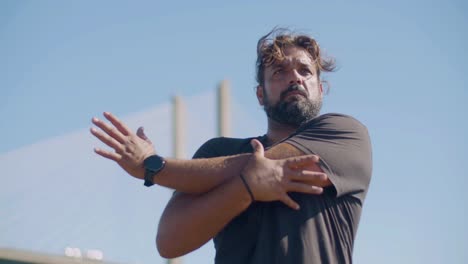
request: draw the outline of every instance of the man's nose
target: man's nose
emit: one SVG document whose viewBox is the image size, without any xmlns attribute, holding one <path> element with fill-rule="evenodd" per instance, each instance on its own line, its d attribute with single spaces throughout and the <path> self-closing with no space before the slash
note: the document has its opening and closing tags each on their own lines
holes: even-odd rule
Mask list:
<svg viewBox="0 0 468 264">
<path fill-rule="evenodd" d="M 297 70 L 292 70 L 290 74 L 290 79 L 289 84 L 301 84 L 303 83 L 303 79 L 301 75 L 299 74 Z"/>
</svg>

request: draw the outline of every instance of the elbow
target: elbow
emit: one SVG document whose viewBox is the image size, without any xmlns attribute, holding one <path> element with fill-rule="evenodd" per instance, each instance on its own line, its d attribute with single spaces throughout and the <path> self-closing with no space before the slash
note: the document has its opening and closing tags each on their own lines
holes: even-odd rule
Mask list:
<svg viewBox="0 0 468 264">
<path fill-rule="evenodd" d="M 158 252 L 159 253 L 161 257 L 168 259 L 176 258 L 181 256 L 184 254 L 177 250 L 176 246 L 174 243 L 174 239 L 170 239 L 170 237 L 164 235 L 159 232 L 158 233 L 156 237 L 156 245 Z"/>
</svg>

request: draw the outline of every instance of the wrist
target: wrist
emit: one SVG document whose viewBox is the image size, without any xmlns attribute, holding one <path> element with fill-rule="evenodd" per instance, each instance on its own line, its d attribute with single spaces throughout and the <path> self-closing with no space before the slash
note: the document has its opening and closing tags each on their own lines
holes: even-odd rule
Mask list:
<svg viewBox="0 0 468 264">
<path fill-rule="evenodd" d="M 252 197 L 246 188 L 244 183 L 241 177 L 237 176 L 238 177 L 233 177 L 226 183 L 231 186 L 231 188 L 235 189 L 236 197 L 236 201 L 237 199 L 244 209 L 250 206 L 254 201 Z"/>
<path fill-rule="evenodd" d="M 256 200 L 253 193 L 251 188 L 250 188 L 249 184 L 246 179 L 242 172 L 239 175 L 240 178 L 243 184 L 251 199 L 252 204 L 255 200 Z"/>
<path fill-rule="evenodd" d="M 154 185 L 154 179 L 158 173 L 162 171 L 165 166 L 166 162 L 164 158 L 158 155 L 154 154 L 149 156 L 143 161 L 144 175 L 144 185 L 148 187 Z"/>
</svg>

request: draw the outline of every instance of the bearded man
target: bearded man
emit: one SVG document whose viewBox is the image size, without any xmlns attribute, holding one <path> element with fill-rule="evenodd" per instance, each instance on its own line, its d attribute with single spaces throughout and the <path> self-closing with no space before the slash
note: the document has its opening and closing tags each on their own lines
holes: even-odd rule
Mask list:
<svg viewBox="0 0 468 264">
<path fill-rule="evenodd" d="M 320 47 L 312 37 L 278 30 L 274 30 L 258 40 L 257 49 L 257 82 L 256 95 L 267 116 L 268 128 L 265 135 L 246 139 L 228 138 L 214 138 L 202 145 L 191 160 L 173 160 L 156 155 L 153 145 L 140 129 L 135 134 L 109 112 L 104 114 L 113 126 L 94 117 L 93 123 L 104 131 L 92 128 L 91 132 L 102 141 L 113 148 L 113 152 L 100 149 L 94 150 L 100 155 L 115 161 L 132 176 L 145 180 L 145 185 L 158 184 L 176 189 L 160 220 L 157 237 L 157 247 L 162 257 L 171 258 L 181 256 L 198 248 L 213 238 L 216 250 L 215 264 L 237 263 L 352 263 L 352 251 L 364 200 L 370 183 L 372 166 L 371 145 L 366 127 L 352 117 L 341 114 L 319 114 L 323 97 L 322 72 L 334 70 L 333 60 L 328 60 L 321 55 Z"/>
</svg>

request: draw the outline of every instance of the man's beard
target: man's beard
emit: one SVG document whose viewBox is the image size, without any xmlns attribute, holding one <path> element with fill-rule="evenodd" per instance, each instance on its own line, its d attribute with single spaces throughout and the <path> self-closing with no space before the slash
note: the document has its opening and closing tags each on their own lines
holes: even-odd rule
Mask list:
<svg viewBox="0 0 468 264">
<path fill-rule="evenodd" d="M 274 105 L 271 105 L 267 98 L 268 96 L 264 96 L 263 101 L 265 111 L 268 117 L 282 124 L 290 125 L 296 127 L 298 127 L 303 124 L 312 119 L 318 115 L 321 109 L 322 105 L 322 101 L 321 97 L 302 99 L 289 101 L 285 100 L 288 93 L 294 91 L 301 91 L 307 94 L 307 93 L 304 87 L 300 85 L 295 84 L 290 86 L 284 91 L 281 94 L 279 102 Z M 266 95 L 265 90 L 262 92 Z"/>
</svg>

